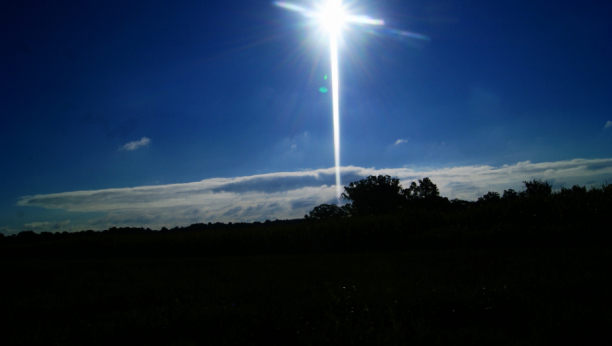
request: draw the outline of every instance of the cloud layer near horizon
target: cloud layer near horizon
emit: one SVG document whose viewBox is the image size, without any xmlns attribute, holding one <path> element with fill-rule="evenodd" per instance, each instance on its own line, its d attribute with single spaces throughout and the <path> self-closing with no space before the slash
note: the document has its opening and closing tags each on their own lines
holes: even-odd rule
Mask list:
<svg viewBox="0 0 612 346">
<path fill-rule="evenodd" d="M 247 222 L 270 219 L 284 219 L 301 218 L 315 206 L 324 203 L 335 203 L 335 185 L 334 167 L 300 172 L 285 172 L 230 178 L 214 178 L 191 183 L 84 191 L 79 191 L 21 197 L 17 205 L 66 210 L 72 212 L 102 212 L 107 213 L 104 217 L 92 219 L 82 224 L 69 223 L 72 230 L 91 229 L 99 230 L 114 226 L 149 227 L 155 229 L 166 227 L 183 226 L 200 222 Z M 404 187 L 408 187 L 411 182 L 428 176 L 439 187 L 442 197 L 474 200 L 489 191 L 502 192 L 506 189 L 522 190 L 522 181 L 536 179 L 546 180 L 556 188 L 569 187 L 575 184 L 582 185 L 601 184 L 607 179 L 612 181 L 612 159 L 575 159 L 566 161 L 535 163 L 528 161 L 498 167 L 486 166 L 469 166 L 422 170 L 403 168 L 378 169 L 349 166 L 342 168 L 342 180 L 344 184 L 362 179 L 370 175 L 388 175 L 399 178 Z M 68 224 L 67 220 L 53 223 L 54 228 Z"/>
</svg>

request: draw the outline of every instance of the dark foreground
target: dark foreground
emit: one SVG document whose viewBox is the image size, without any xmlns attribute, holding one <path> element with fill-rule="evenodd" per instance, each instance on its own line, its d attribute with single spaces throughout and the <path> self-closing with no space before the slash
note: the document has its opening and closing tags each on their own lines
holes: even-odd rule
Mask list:
<svg viewBox="0 0 612 346">
<path fill-rule="evenodd" d="M 151 258 L 63 259 L 3 259 L 0 263 L 1 286 L 0 325 L 2 345 L 114 344 L 119 342 L 146 345 L 222 345 L 226 344 L 349 345 L 422 345 L 493 344 L 498 345 L 609 344 L 612 321 L 612 281 L 610 277 L 611 252 L 608 246 L 570 245 L 553 248 L 456 248 L 364 253 Z"/>
</svg>

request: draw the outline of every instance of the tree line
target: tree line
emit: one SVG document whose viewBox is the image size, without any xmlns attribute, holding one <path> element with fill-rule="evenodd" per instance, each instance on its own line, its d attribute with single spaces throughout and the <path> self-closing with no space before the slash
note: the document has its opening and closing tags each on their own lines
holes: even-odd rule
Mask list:
<svg viewBox="0 0 612 346">
<path fill-rule="evenodd" d="M 417 209 L 426 209 L 450 212 L 478 208 L 482 209 L 503 208 L 510 210 L 520 209 L 520 213 L 529 210 L 555 209 L 561 219 L 564 213 L 568 216 L 597 211 L 596 205 L 601 205 L 601 208 L 608 208 L 612 201 L 612 185 L 606 183 L 600 187 L 593 187 L 588 191 L 586 187 L 575 185 L 569 189 L 564 187 L 557 191 L 553 192 L 551 184 L 540 179 L 535 179 L 531 181 L 523 181 L 524 191 L 516 191 L 512 189 L 503 190 L 503 194 L 491 191 L 480 197 L 475 201 L 469 201 L 456 198 L 451 200 L 440 195 L 438 187 L 427 176 L 418 182 L 412 182 L 408 188 L 402 188 L 399 179 L 385 175 L 371 176 L 359 181 L 350 183 L 341 195 L 341 199 L 349 203 L 342 206 L 331 204 L 323 204 L 316 207 L 304 217 L 308 220 L 322 220 L 332 218 L 365 215 L 377 215 Z"/>
<path fill-rule="evenodd" d="M 189 233 L 205 231 L 252 230 L 291 227 L 300 223 L 321 220 L 335 220 L 395 214 L 401 216 L 404 223 L 412 228 L 422 228 L 433 227 L 443 221 L 444 225 L 484 226 L 491 225 L 524 223 L 532 225 L 538 223 L 561 224 L 576 223 L 585 224 L 599 222 L 612 212 L 612 185 L 607 183 L 599 187 L 588 188 L 575 185 L 570 188 L 562 188 L 555 192 L 549 183 L 541 180 L 523 181 L 524 191 L 504 190 L 502 194 L 490 191 L 475 201 L 468 201 L 455 198 L 451 200 L 440 195 L 438 187 L 427 177 L 412 183 L 407 189 L 401 186 L 399 179 L 384 175 L 368 177 L 345 186 L 341 198 L 348 202 L 344 205 L 324 204 L 317 206 L 302 219 L 243 223 L 197 223 L 185 227 L 163 228 L 159 230 L 153 230 L 140 227 L 115 227 L 99 232 L 90 230 L 70 233 L 66 232 L 57 233 L 43 232 L 39 234 L 30 230 L 7 236 L 0 233 L 0 243 L 25 243 L 102 234 L 160 234 Z"/>
</svg>

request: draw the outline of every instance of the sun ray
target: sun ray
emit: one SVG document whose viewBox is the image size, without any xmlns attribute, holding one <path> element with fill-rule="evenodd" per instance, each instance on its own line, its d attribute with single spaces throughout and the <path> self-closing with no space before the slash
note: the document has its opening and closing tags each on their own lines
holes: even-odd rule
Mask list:
<svg viewBox="0 0 612 346">
<path fill-rule="evenodd" d="M 339 202 L 342 191 L 340 168 L 340 132 L 339 115 L 340 117 L 339 108 L 339 84 L 338 51 L 337 32 L 332 32 L 330 36 L 331 63 L 332 73 L 332 89 L 333 111 L 334 144 L 335 171 L 337 196 Z"/>
<path fill-rule="evenodd" d="M 298 5 L 282 1 L 278 1 L 274 3 L 277 7 L 300 13 L 306 17 L 315 19 L 329 36 L 331 68 L 333 127 L 334 139 L 334 155 L 336 186 L 336 193 L 339 204 L 342 191 L 340 155 L 340 87 L 338 41 L 342 31 L 345 26 L 350 23 L 373 26 L 380 26 L 384 25 L 384 21 L 379 19 L 373 19 L 368 16 L 350 14 L 347 9 L 343 6 L 342 0 L 328 0 L 318 5 L 316 10 L 311 10 Z"/>
</svg>

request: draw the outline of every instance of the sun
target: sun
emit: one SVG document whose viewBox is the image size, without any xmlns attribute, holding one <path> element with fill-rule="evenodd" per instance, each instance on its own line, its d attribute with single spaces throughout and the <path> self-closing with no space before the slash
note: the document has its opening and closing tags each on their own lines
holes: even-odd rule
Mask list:
<svg viewBox="0 0 612 346">
<path fill-rule="evenodd" d="M 348 14 L 342 4 L 342 0 L 328 0 L 317 13 L 316 17 L 319 23 L 323 28 L 323 29 L 331 34 L 338 34 L 349 20 Z"/>
<path fill-rule="evenodd" d="M 279 1 L 273 3 L 277 6 L 289 10 L 302 13 L 305 17 L 313 18 L 319 25 L 329 36 L 331 67 L 332 99 L 332 106 L 334 137 L 334 153 L 336 184 L 336 193 L 339 204 L 342 190 L 341 177 L 340 150 L 340 95 L 338 45 L 338 41 L 344 28 L 348 23 L 372 25 L 384 25 L 383 20 L 373 19 L 367 16 L 361 16 L 350 14 L 348 10 L 343 6 L 342 0 L 327 0 L 318 4 L 315 10 L 311 10 L 295 4 Z"/>
</svg>

